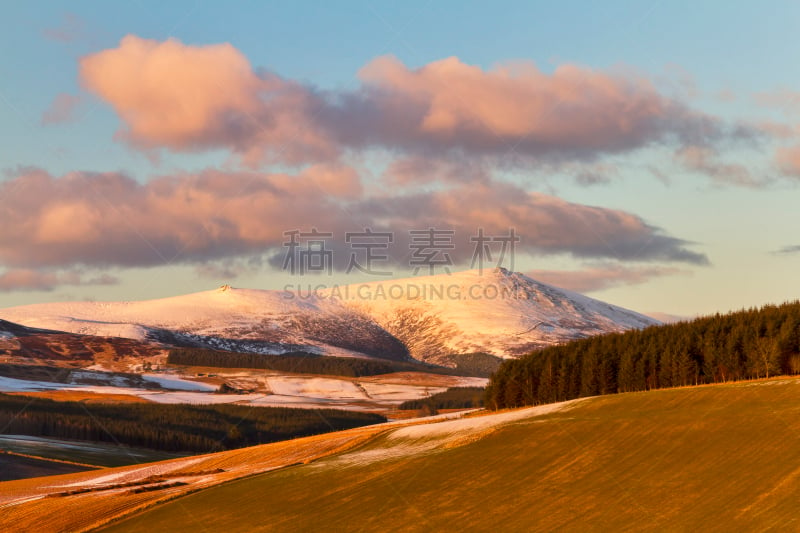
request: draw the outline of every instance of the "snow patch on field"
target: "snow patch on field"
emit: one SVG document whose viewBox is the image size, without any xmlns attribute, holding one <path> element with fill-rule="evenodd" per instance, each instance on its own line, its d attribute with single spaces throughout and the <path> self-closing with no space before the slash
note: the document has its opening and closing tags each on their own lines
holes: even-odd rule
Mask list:
<svg viewBox="0 0 800 533">
<path fill-rule="evenodd" d="M 58 390 L 69 386 L 64 384 L 27 380 L 17 379 L 0 376 L 0 392 L 27 392 L 49 390 Z"/>
<path fill-rule="evenodd" d="M 346 379 L 281 375 L 273 375 L 251 379 L 240 378 L 228 381 L 251 391 L 243 394 L 214 394 L 217 385 L 189 380 L 176 375 L 152 374 L 141 375 L 146 380 L 158 384 L 163 388 L 155 390 L 126 385 L 119 376 L 109 375 L 107 380 L 101 379 L 104 373 L 77 371 L 76 378 L 85 379 L 89 383 L 57 383 L 17 379 L 0 376 L 0 392 L 30 392 L 63 390 L 102 394 L 120 394 L 136 396 L 152 402 L 166 404 L 225 404 L 232 403 L 257 406 L 308 408 L 336 408 L 361 411 L 390 410 L 404 401 L 423 398 L 442 391 L 447 388 L 386 382 L 371 382 Z M 266 382 L 266 391 L 258 387 L 259 382 Z"/>
<path fill-rule="evenodd" d="M 446 390 L 446 387 L 429 387 L 388 383 L 377 383 L 363 382 L 362 386 L 373 400 L 384 401 L 398 403 L 412 399 L 420 399 Z"/>
<path fill-rule="evenodd" d="M 215 404 L 238 403 L 246 403 L 263 397 L 263 394 L 247 394 L 235 395 L 215 394 L 192 392 L 189 391 L 185 392 L 157 392 L 153 393 L 141 392 L 135 394 L 140 397 L 157 403 L 166 404 L 191 404 L 198 405 Z"/>
<path fill-rule="evenodd" d="M 387 433 L 388 444 L 381 447 L 366 448 L 349 453 L 319 464 L 319 467 L 333 467 L 357 464 L 363 465 L 383 460 L 414 456 L 479 440 L 496 429 L 508 424 L 531 419 L 541 416 L 570 409 L 577 403 L 586 399 L 573 400 L 500 413 L 472 416 L 468 416 L 464 413 L 452 413 L 429 418 L 415 423 L 392 422 L 388 424 L 401 426 Z"/>
<path fill-rule="evenodd" d="M 202 456 L 179 460 L 171 460 L 167 462 L 160 462 L 154 463 L 138 468 L 130 469 L 105 475 L 97 476 L 87 476 L 87 479 L 67 484 L 51 485 L 50 487 L 60 488 L 79 487 L 92 487 L 123 483 L 157 475 L 165 475 L 171 472 L 180 471 L 200 462 L 205 461 L 208 457 Z"/>
<path fill-rule="evenodd" d="M 365 394 L 353 382 L 339 379 L 319 378 L 310 378 L 283 376 L 272 376 L 267 378 L 268 385 L 274 394 L 284 396 L 300 396 L 310 398 L 341 399 L 366 399 Z"/>
<path fill-rule="evenodd" d="M 389 439 L 419 439 L 440 437 L 453 435 L 462 436 L 466 434 L 480 432 L 485 430 L 521 420 L 532 418 L 561 411 L 570 408 L 583 399 L 568 401 L 538 406 L 502 413 L 468 417 L 430 424 L 422 424 L 400 428 L 389 434 Z"/>
<path fill-rule="evenodd" d="M 217 389 L 215 386 L 205 383 L 183 379 L 176 376 L 167 376 L 156 374 L 142 374 L 143 378 L 148 381 L 155 382 L 165 389 L 175 390 L 194 391 L 212 392 Z"/>
</svg>

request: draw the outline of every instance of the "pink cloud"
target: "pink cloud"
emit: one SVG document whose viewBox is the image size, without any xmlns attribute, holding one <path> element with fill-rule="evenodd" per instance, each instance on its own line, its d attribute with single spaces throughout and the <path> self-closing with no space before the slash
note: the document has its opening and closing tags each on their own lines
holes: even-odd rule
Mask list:
<svg viewBox="0 0 800 533">
<path fill-rule="evenodd" d="M 756 103 L 765 106 L 778 108 L 790 113 L 796 113 L 800 108 L 800 92 L 786 88 L 781 88 L 771 91 L 756 93 L 753 97 Z"/>
<path fill-rule="evenodd" d="M 59 25 L 54 27 L 43 29 L 42 33 L 47 39 L 63 43 L 72 43 L 86 36 L 86 25 L 84 20 L 72 13 L 64 13 L 61 17 Z"/>
<path fill-rule="evenodd" d="M 603 154 L 635 150 L 656 143 L 698 144 L 732 135 L 721 122 L 660 93 L 648 79 L 628 73 L 598 71 L 571 64 L 562 65 L 548 75 L 529 62 L 510 63 L 486 70 L 451 57 L 412 70 L 392 56 L 377 57 L 359 70 L 360 88 L 344 91 L 322 91 L 266 71 L 255 71 L 243 54 L 228 43 L 203 46 L 186 45 L 174 39 L 161 42 L 129 35 L 115 48 L 88 55 L 80 61 L 80 76 L 84 86 L 111 105 L 124 123 L 117 138 L 143 150 L 166 149 L 181 152 L 225 148 L 237 154 L 251 167 L 274 162 L 297 164 L 329 162 L 345 152 L 376 148 L 411 157 L 491 157 L 501 165 L 529 164 L 532 159 L 591 159 Z"/>
<path fill-rule="evenodd" d="M 359 207 L 360 212 L 372 218 L 385 221 L 390 227 L 405 228 L 446 227 L 455 229 L 460 235 L 474 235 L 478 228 L 484 228 L 488 234 L 502 235 L 513 227 L 523 238 L 519 249 L 532 254 L 569 254 L 575 257 L 676 261 L 698 264 L 708 264 L 708 258 L 687 248 L 688 242 L 666 235 L 659 229 L 648 224 L 639 217 L 629 212 L 574 203 L 549 195 L 527 191 L 515 185 L 493 182 L 493 183 L 460 185 L 449 189 L 395 196 L 383 196 L 366 199 Z M 468 259 L 472 249 L 464 245 L 461 258 Z"/>
<path fill-rule="evenodd" d="M 107 274 L 102 274 L 86 279 L 83 273 L 74 270 L 66 271 L 44 271 L 24 268 L 20 269 L 11 269 L 0 273 L 0 292 L 25 291 L 53 291 L 57 286 L 66 285 L 80 286 L 89 285 L 110 285 L 117 284 L 120 280 Z"/>
<path fill-rule="evenodd" d="M 776 159 L 779 167 L 784 174 L 795 177 L 800 177 L 800 146 L 795 146 L 791 147 L 783 147 L 778 149 L 776 153 Z"/>
<path fill-rule="evenodd" d="M 632 267 L 610 264 L 612 265 L 600 265 L 580 270 L 533 270 L 526 274 L 542 282 L 581 293 L 600 291 L 618 286 L 643 284 L 654 278 L 685 273 L 686 271 L 671 267 Z"/>
<path fill-rule="evenodd" d="M 757 177 L 745 166 L 733 163 L 725 163 L 718 160 L 719 156 L 718 151 L 714 148 L 706 146 L 687 145 L 677 151 L 676 156 L 679 162 L 689 170 L 709 176 L 718 184 L 726 184 L 750 187 L 762 187 L 772 180 L 768 177 Z"/>
<path fill-rule="evenodd" d="M 79 96 L 66 93 L 60 93 L 55 98 L 48 109 L 42 114 L 41 121 L 42 125 L 56 124 L 70 122 L 76 119 L 75 114 L 83 99 Z"/>
<path fill-rule="evenodd" d="M 680 102 L 660 94 L 649 80 L 626 73 L 607 73 L 569 64 L 560 66 L 551 74 L 543 73 L 530 61 L 505 64 L 489 70 L 466 64 L 453 56 L 412 70 L 390 55 L 374 59 L 358 72 L 363 86 L 355 93 L 338 95 L 335 106 L 323 107 L 322 121 L 341 143 L 350 147 L 379 147 L 410 152 L 429 157 L 450 154 L 469 158 L 490 156 L 501 165 L 529 165 L 532 160 L 592 159 L 602 154 L 631 151 L 656 143 L 698 143 L 746 133 L 738 128 L 730 130 L 717 119 L 692 110 Z"/>
<path fill-rule="evenodd" d="M 190 151 L 224 147 L 236 152 L 251 164 L 271 160 L 293 163 L 310 158 L 321 160 L 331 158 L 336 148 L 309 123 L 313 102 L 310 92 L 298 84 L 268 73 L 257 75 L 244 55 L 229 44 L 198 46 L 185 45 L 174 39 L 160 42 L 129 35 L 121 40 L 119 47 L 86 56 L 80 60 L 80 75 L 84 86 L 112 105 L 126 126 L 117 133 L 119 138 L 142 149 L 167 148 L 176 151 Z"/>
<path fill-rule="evenodd" d="M 531 63 L 520 62 L 501 66 L 488 71 L 464 63 L 453 57 L 431 63 L 415 70 L 409 69 L 393 56 L 384 56 L 374 60 L 359 71 L 359 75 L 379 108 L 411 114 L 400 125 L 409 129 L 402 133 L 448 146 L 495 151 L 510 151 L 515 145 L 520 152 L 567 148 L 610 151 L 637 146 L 656 135 L 664 120 L 672 114 L 684 112 L 676 104 L 661 96 L 647 80 L 615 76 L 572 65 L 562 65 L 551 75 L 544 74 Z"/>
<path fill-rule="evenodd" d="M 460 237 L 452 256 L 457 261 L 468 261 L 473 250 L 467 239 L 482 227 L 490 234 L 504 234 L 512 227 L 523 237 L 519 251 L 534 254 L 569 254 L 579 257 L 672 261 L 707 264 L 707 257 L 690 250 L 686 241 L 667 235 L 629 212 L 577 204 L 503 183 L 481 185 L 459 184 L 445 190 L 400 194 L 385 190 L 368 196 L 361 191 L 352 171 L 344 167 L 313 167 L 296 175 L 208 170 L 195 174 L 180 174 L 157 177 L 144 184 L 117 173 L 70 173 L 58 178 L 33 169 L 0 184 L 0 212 L 4 212 L 4 223 L 0 230 L 0 263 L 10 268 L 122 267 L 162 265 L 176 263 L 193 264 L 239 258 L 274 257 L 283 254 L 284 232 L 295 229 L 333 231 L 341 244 L 344 233 L 370 227 L 377 231 L 395 231 L 397 246 L 406 249 L 394 257 L 400 264 L 408 251 L 408 230 L 432 227 L 455 230 Z"/>
<path fill-rule="evenodd" d="M 466 159 L 446 158 L 430 158 L 415 156 L 394 159 L 386 168 L 383 177 L 387 184 L 394 186 L 414 186 L 435 181 L 443 181 L 453 183 L 488 183 L 491 179 L 489 168 L 480 161 Z"/>
<path fill-rule="evenodd" d="M 722 102 L 732 102 L 736 100 L 738 96 L 734 92 L 729 89 L 724 89 L 717 91 L 714 95 L 716 99 Z"/>
</svg>

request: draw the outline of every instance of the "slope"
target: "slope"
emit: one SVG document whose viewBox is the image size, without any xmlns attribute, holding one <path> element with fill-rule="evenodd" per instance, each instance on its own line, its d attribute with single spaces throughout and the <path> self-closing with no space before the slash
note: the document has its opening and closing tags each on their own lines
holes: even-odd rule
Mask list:
<svg viewBox="0 0 800 533">
<path fill-rule="evenodd" d="M 645 316 L 574 293 L 540 283 L 521 274 L 499 269 L 384 281 L 333 288 L 315 293 L 237 289 L 225 286 L 217 290 L 157 300 L 137 302 L 79 302 L 46 304 L 0 309 L 0 317 L 32 327 L 42 327 L 72 332 L 156 340 L 172 345 L 203 346 L 239 351 L 274 353 L 303 349 L 331 355 L 364 355 L 399 360 L 412 356 L 423 361 L 452 365 L 450 354 L 482 352 L 510 358 L 534 349 L 601 333 L 646 327 L 657 322 Z"/>
<path fill-rule="evenodd" d="M 391 359 L 407 359 L 407 351 L 400 343 L 369 318 L 343 307 L 337 301 L 318 297 L 290 298 L 284 292 L 232 288 L 226 285 L 215 290 L 155 300 L 132 302 L 74 302 L 38 304 L 0 310 L 0 317 L 31 327 L 55 329 L 74 333 L 161 341 L 169 345 L 209 347 L 237 351 L 267 353 L 281 353 L 310 347 L 332 355 L 364 354 Z"/>
<path fill-rule="evenodd" d="M 448 275 L 426 276 L 369 283 L 326 293 L 329 297 L 338 297 L 349 306 L 370 317 L 405 344 L 413 357 L 427 362 L 447 363 L 447 355 L 457 353 L 485 352 L 504 357 L 515 357 L 535 349 L 608 332 L 617 332 L 658 324 L 655 320 L 640 314 L 572 292 L 542 283 L 522 274 L 500 268 L 485 270 L 471 270 Z"/>
<path fill-rule="evenodd" d="M 73 363 L 90 364 L 95 361 L 104 361 L 128 358 L 135 358 L 140 361 L 145 358 L 158 356 L 164 353 L 164 348 L 154 343 L 119 337 L 97 336 L 27 327 L 0 319 L 0 359 L 5 359 L 10 362 L 29 362 L 45 361 L 50 364 Z"/>
<path fill-rule="evenodd" d="M 718 531 L 798 528 L 796 500 L 800 497 L 800 379 L 766 381 L 604 396 L 478 418 L 403 428 L 382 436 L 359 449 L 319 461 L 209 489 L 163 505 L 105 529 L 114 532 L 153 531 L 195 531 L 200 523 L 209 530 L 242 531 L 488 531 L 699 530 Z"/>
</svg>

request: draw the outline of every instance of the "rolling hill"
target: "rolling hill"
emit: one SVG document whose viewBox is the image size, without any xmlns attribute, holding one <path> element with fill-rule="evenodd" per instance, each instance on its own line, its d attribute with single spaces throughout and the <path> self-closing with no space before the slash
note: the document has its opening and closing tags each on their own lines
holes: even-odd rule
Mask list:
<svg viewBox="0 0 800 533">
<path fill-rule="evenodd" d="M 222 530 L 229 531 L 311 531 L 315 530 L 458 531 L 736 530 L 797 529 L 800 468 L 800 378 L 778 379 L 611 395 L 431 423 L 389 424 L 204 456 L 125 468 L 0 484 L 0 528 L 14 526 L 17 531 L 50 530 L 84 531 L 116 517 L 136 515 L 102 529 L 109 532 Z M 90 490 L 54 498 L 41 496 L 68 490 Z M 138 486 L 157 489 L 132 492 Z"/>
<path fill-rule="evenodd" d="M 0 319 L 0 356 L 5 355 L 9 361 L 25 362 L 46 361 L 52 364 L 61 363 L 90 364 L 103 361 L 107 362 L 127 358 L 150 358 L 164 354 L 165 350 L 156 343 L 116 336 L 98 336 L 25 326 Z"/>
</svg>

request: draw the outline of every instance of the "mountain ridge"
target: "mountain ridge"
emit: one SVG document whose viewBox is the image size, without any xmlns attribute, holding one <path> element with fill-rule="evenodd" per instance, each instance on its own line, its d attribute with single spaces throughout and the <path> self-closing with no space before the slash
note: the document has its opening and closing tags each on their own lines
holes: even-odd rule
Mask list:
<svg viewBox="0 0 800 533">
<path fill-rule="evenodd" d="M 506 358 L 515 357 L 534 349 L 592 335 L 655 325 L 658 321 L 638 313 L 534 280 L 525 275 L 502 269 L 492 269 L 337 286 L 311 291 L 239 289 L 224 285 L 215 290 L 153 300 L 133 302 L 71 302 L 40 304 L 0 309 L 0 318 L 27 326 L 76 333 L 159 341 L 168 344 L 183 344 L 259 353 L 279 353 L 300 349 L 328 355 L 363 356 L 399 360 L 412 358 L 432 363 L 443 362 L 448 354 L 483 352 Z"/>
</svg>

